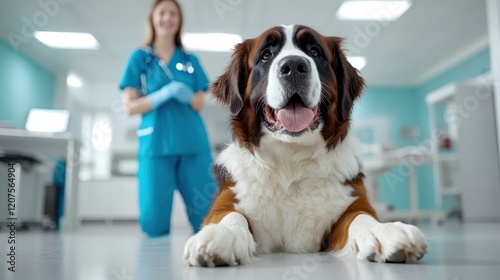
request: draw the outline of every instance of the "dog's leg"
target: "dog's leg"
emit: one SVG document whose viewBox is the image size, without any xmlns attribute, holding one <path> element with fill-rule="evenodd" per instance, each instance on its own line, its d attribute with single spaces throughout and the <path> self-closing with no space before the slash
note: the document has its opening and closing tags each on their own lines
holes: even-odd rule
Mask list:
<svg viewBox="0 0 500 280">
<path fill-rule="evenodd" d="M 336 251 L 341 254 L 354 254 L 358 259 L 381 262 L 399 262 L 414 263 L 418 260 L 423 257 L 426 252 L 427 247 L 424 235 L 417 227 L 399 222 L 387 223 L 381 223 L 377 221 L 375 212 L 368 201 L 365 189 L 361 179 L 353 183 L 354 193 L 358 198 L 346 210 L 333 226 L 329 235 L 330 243 L 328 249 L 330 251 Z"/>
<path fill-rule="evenodd" d="M 423 257 L 427 250 L 427 247 L 424 235 L 417 227 L 399 222 L 381 223 L 375 220 L 372 216 L 364 214 L 359 214 L 352 222 L 348 230 L 349 239 L 346 245 L 355 252 L 357 259 L 381 262 L 414 263 Z"/>
<path fill-rule="evenodd" d="M 214 202 L 212 209 L 204 222 L 204 227 L 187 241 L 184 251 L 184 260 L 189 264 L 193 266 L 206 266 L 210 267 L 219 266 L 233 266 L 250 262 L 254 256 L 256 245 L 252 236 L 249 223 L 245 217 L 240 213 L 234 210 L 233 204 L 227 201 L 235 201 L 229 197 L 235 195 L 227 188 L 222 191 Z"/>
</svg>

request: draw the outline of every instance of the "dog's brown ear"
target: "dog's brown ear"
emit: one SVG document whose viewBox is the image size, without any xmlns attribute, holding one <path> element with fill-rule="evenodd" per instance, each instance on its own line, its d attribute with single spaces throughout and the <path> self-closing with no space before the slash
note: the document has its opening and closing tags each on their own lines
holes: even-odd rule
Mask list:
<svg viewBox="0 0 500 280">
<path fill-rule="evenodd" d="M 341 47 L 343 39 L 338 37 L 327 37 L 333 54 L 333 61 L 332 66 L 337 82 L 338 97 L 337 104 L 337 111 L 341 120 L 347 120 L 350 116 L 356 99 L 360 97 L 366 82 L 359 74 L 358 70 L 351 65 L 347 59 Z"/>
<path fill-rule="evenodd" d="M 243 107 L 243 95 L 245 91 L 249 75 L 248 70 L 247 63 L 249 48 L 252 40 L 247 40 L 237 45 L 236 45 L 234 53 L 232 55 L 231 60 L 224 73 L 213 82 L 211 86 L 211 92 L 219 103 L 230 108 L 230 112 L 234 115 L 238 115 Z"/>
</svg>

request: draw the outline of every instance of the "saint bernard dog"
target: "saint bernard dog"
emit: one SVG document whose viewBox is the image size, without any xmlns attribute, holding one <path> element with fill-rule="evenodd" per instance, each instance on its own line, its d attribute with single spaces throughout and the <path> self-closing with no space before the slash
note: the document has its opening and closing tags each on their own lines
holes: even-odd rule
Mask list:
<svg viewBox="0 0 500 280">
<path fill-rule="evenodd" d="M 211 90 L 218 102 L 229 108 L 231 115 L 230 125 L 233 137 L 232 143 L 220 153 L 212 167 L 219 189 L 201 230 L 186 242 L 183 258 L 190 266 L 232 266 L 251 262 L 255 255 L 276 252 L 304 253 L 325 251 L 344 256 L 354 256 L 360 260 L 415 263 L 426 254 L 427 247 L 424 235 L 417 227 L 399 222 L 381 223 L 369 202 L 363 182 L 364 177 L 356 140 L 350 131 L 351 115 L 354 103 L 360 96 L 364 87 L 364 80 L 348 61 L 342 50 L 342 38 L 323 36 L 311 28 L 299 25 L 273 27 L 256 38 L 247 40 L 237 45 L 227 69 L 211 86 Z"/>
</svg>

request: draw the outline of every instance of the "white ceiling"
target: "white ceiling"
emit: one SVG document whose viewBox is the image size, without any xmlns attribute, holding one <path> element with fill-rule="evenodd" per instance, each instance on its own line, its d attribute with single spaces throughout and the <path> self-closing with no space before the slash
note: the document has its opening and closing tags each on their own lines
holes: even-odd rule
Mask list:
<svg viewBox="0 0 500 280">
<path fill-rule="evenodd" d="M 385 26 L 372 22 L 350 22 L 335 20 L 335 14 L 342 1 L 337 0 L 180 0 L 184 10 L 185 19 L 184 32 L 223 32 L 240 34 L 244 38 L 254 37 L 273 25 L 298 23 L 311 26 L 326 35 L 345 36 L 349 54 L 366 56 L 369 62 L 362 72 L 369 86 L 399 86 L 418 85 L 439 72 L 482 49 L 488 45 L 485 0 L 414 0 L 413 6 L 398 20 Z M 86 32 L 92 33 L 102 45 L 98 50 L 60 50 L 47 48 L 32 37 L 18 47 L 23 52 L 57 74 L 73 70 L 88 81 L 118 83 L 129 54 L 142 43 L 145 17 L 151 0 L 0 0 L 0 37 L 8 41 L 8 33 L 22 36 L 23 28 L 28 30 L 26 22 L 32 22 L 38 30 Z M 231 53 L 196 52 L 211 78 L 218 76 L 225 67 Z M 44 10 L 38 2 L 58 3 L 56 11 L 43 18 Z M 371 31 L 367 46 L 362 46 L 354 40 L 359 39 L 361 30 Z M 219 14 L 214 6 L 217 3 L 234 4 L 230 11 Z"/>
</svg>

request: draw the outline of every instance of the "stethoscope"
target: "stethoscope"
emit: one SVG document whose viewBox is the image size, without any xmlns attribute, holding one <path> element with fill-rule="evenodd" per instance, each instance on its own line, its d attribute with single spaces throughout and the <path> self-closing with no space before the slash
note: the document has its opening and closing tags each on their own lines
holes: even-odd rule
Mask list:
<svg viewBox="0 0 500 280">
<path fill-rule="evenodd" d="M 184 62 L 185 63 L 178 62 L 176 65 L 176 69 L 179 71 L 185 72 L 191 74 L 195 73 L 194 72 L 194 68 L 187 54 L 181 50 Z M 167 66 L 163 59 L 159 58 L 159 64 L 169 79 L 174 80 L 174 76 L 170 70 Z M 150 56 L 148 57 L 146 62 L 148 63 L 152 60 L 153 52 L 153 47 L 151 46 L 150 45 L 149 50 Z"/>
<path fill-rule="evenodd" d="M 193 67 L 191 62 L 187 59 L 186 58 L 186 54 L 183 53 L 184 59 L 186 62 L 187 63 L 183 64 L 179 62 L 176 64 L 176 68 L 177 70 L 186 72 L 190 74 L 193 74 L 194 72 L 194 67 Z"/>
</svg>

